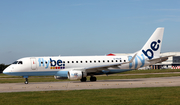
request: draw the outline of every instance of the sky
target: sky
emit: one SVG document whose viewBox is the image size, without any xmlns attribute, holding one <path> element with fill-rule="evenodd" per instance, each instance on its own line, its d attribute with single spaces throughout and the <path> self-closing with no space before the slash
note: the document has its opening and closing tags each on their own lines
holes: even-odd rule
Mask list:
<svg viewBox="0 0 180 105">
<path fill-rule="evenodd" d="M 0 0 L 0 63 L 9 64 L 16 60 L 24 57 L 49 56 L 70 56 L 103 55 L 111 53 L 132 53 L 140 50 L 158 26 L 159 27 L 165 27 L 165 28 L 161 52 L 180 52 L 179 42 L 180 38 L 180 0 Z"/>
</svg>

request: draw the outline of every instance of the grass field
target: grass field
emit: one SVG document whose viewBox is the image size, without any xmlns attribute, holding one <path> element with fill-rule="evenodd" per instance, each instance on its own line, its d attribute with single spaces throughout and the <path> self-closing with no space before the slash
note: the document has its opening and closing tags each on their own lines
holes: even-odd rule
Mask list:
<svg viewBox="0 0 180 105">
<path fill-rule="evenodd" d="M 165 69 L 163 70 L 134 70 L 126 72 L 120 73 L 114 75 L 104 76 L 106 75 L 102 76 L 97 76 L 97 80 L 101 80 L 114 79 L 129 79 L 142 78 L 146 78 L 161 77 L 165 77 L 180 76 L 180 73 L 175 74 L 170 72 L 180 72 L 180 70 Z M 21 83 L 25 81 L 21 76 L 9 76 L 4 74 L 0 74 L 0 83 Z M 51 76 L 32 76 L 30 77 L 29 78 L 29 82 L 52 82 L 69 81 L 68 79 L 66 80 L 57 80 L 53 78 L 55 77 Z M 169 73 L 167 74 L 148 74 L 142 75 L 142 73 Z M 121 74 L 132 74 L 130 75 L 119 75 Z M 88 75 L 87 80 L 89 80 L 89 76 Z"/>
<path fill-rule="evenodd" d="M 57 105 L 179 105 L 180 103 L 180 87 L 158 87 L 156 88 L 135 88 L 129 89 L 131 88 L 121 89 L 108 89 L 88 90 L 81 90 L 61 91 L 55 91 L 29 92 L 7 93 L 0 93 L 0 104 L 3 105 L 52 105 L 50 104 Z"/>
</svg>

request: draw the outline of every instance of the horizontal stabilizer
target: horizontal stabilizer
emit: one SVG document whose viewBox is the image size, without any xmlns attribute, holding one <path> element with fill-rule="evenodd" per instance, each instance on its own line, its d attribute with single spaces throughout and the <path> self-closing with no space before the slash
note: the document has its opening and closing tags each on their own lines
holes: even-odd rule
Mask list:
<svg viewBox="0 0 180 105">
<path fill-rule="evenodd" d="M 166 56 L 162 57 L 149 60 L 147 61 L 152 62 L 154 62 L 152 61 L 159 63 L 160 63 L 167 60 L 168 58 L 169 57 L 173 56 L 175 55 L 170 55 L 168 56 Z"/>
</svg>

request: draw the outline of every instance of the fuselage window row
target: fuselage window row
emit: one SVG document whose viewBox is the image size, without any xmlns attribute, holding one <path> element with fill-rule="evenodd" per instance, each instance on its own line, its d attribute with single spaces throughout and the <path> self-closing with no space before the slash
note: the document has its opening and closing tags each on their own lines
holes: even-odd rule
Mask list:
<svg viewBox="0 0 180 105">
<path fill-rule="evenodd" d="M 83 63 L 83 61 L 76 61 L 72 61 L 72 63 L 76 63 L 74 62 L 79 63 Z M 115 60 L 111 60 L 111 62 L 118 62 L 118 60 L 113 61 Z M 93 63 L 90 59 L 89 63 Z M 104 64 L 105 62 L 105 60 L 102 61 Z M 94 60 L 94 63 L 96 63 L 96 60 Z M 98 61 L 99 64 L 101 61 L 99 60 Z M 119 62 L 122 62 L 122 60 L 119 60 Z M 70 63 L 70 61 L 67 61 L 67 63 Z M 88 63 L 88 61 L 84 61 L 86 63 Z M 107 62 L 110 62 L 108 59 Z M 123 61 L 126 62 L 126 60 Z M 62 62 L 65 63 L 65 61 Z"/>
</svg>

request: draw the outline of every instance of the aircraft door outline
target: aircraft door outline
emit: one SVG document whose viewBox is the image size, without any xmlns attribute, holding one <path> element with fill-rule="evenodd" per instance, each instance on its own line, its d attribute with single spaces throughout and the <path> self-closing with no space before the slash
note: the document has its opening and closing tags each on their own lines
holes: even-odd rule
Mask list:
<svg viewBox="0 0 180 105">
<path fill-rule="evenodd" d="M 31 68 L 32 70 L 36 70 L 37 68 L 36 62 L 36 58 L 30 58 L 31 64 Z"/>
</svg>

